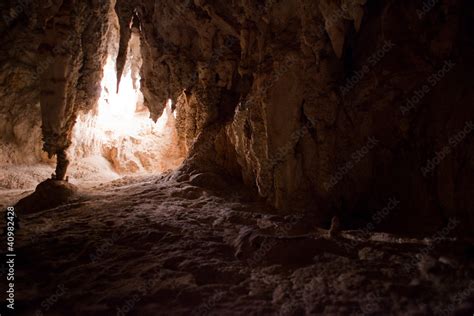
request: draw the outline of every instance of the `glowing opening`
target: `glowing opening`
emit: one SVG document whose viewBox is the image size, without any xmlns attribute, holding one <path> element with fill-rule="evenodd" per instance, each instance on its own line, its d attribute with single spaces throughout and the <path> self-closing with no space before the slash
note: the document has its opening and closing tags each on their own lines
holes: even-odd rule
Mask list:
<svg viewBox="0 0 474 316">
<path fill-rule="evenodd" d="M 140 35 L 134 32 L 130 40 L 127 60 L 121 80 L 119 92 L 116 93 L 117 80 L 116 73 L 116 67 L 117 43 L 112 49 L 115 53 L 108 56 L 101 85 L 102 91 L 96 110 L 79 116 L 73 131 L 73 143 L 69 152 L 76 164 L 86 163 L 95 165 L 103 171 L 106 164 L 109 173 L 125 174 L 149 172 L 160 172 L 177 168 L 183 160 L 183 153 L 178 145 L 178 139 L 172 107 L 172 103 L 170 99 L 163 113 L 156 123 L 150 118 L 150 112 L 143 104 L 143 96 L 140 89 L 140 70 L 142 62 L 140 50 Z M 112 38 L 117 39 L 119 35 L 115 34 Z"/>
</svg>

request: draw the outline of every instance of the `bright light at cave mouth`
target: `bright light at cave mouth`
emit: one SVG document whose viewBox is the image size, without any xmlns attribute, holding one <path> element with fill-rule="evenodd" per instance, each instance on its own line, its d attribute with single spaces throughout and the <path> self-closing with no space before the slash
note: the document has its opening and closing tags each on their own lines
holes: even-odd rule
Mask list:
<svg viewBox="0 0 474 316">
<path fill-rule="evenodd" d="M 117 81 L 114 58 L 109 55 L 104 71 L 104 76 L 101 84 L 102 92 L 98 104 L 98 108 L 96 118 L 97 127 L 103 131 L 104 142 L 112 138 L 116 138 L 128 136 L 138 136 L 152 130 L 158 133 L 163 133 L 167 123 L 170 119 L 169 115 L 171 111 L 172 101 L 168 100 L 167 107 L 155 125 L 150 118 L 150 113 L 147 108 L 143 106 L 143 96 L 140 90 L 140 77 L 137 72 L 136 78 L 132 78 L 132 71 L 128 68 L 121 79 L 119 92 L 116 94 Z"/>
<path fill-rule="evenodd" d="M 93 158 L 105 160 L 110 165 L 111 170 L 119 174 L 126 174 L 144 172 L 160 172 L 177 168 L 183 160 L 182 154 L 177 146 L 178 140 L 175 124 L 175 116 L 172 111 L 172 104 L 170 99 L 161 117 L 155 123 L 150 117 L 150 112 L 143 104 L 143 96 L 140 89 L 140 76 L 141 58 L 139 50 L 139 36 L 134 34 L 131 39 L 127 60 L 121 80 L 119 92 L 117 94 L 116 56 L 110 55 L 107 60 L 101 85 L 102 91 L 95 111 L 80 115 L 74 128 L 70 153 L 74 160 L 88 159 L 89 162 Z"/>
<path fill-rule="evenodd" d="M 131 71 L 126 72 L 121 80 L 119 93 L 116 93 L 117 81 L 114 59 L 109 55 L 104 71 L 104 76 L 101 84 L 102 92 L 98 103 L 97 120 L 97 125 L 106 132 L 117 134 L 121 136 L 128 135 L 135 135 L 141 131 L 144 127 L 148 123 L 146 117 L 138 115 L 137 110 L 138 104 L 143 102 L 143 97 L 139 90 L 139 86 L 134 87 L 134 81 L 132 78 Z M 139 85 L 139 78 L 136 79 Z"/>
</svg>

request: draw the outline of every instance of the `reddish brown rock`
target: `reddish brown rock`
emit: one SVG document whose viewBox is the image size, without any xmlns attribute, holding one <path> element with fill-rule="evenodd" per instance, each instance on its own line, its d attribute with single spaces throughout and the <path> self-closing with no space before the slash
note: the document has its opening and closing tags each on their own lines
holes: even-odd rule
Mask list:
<svg viewBox="0 0 474 316">
<path fill-rule="evenodd" d="M 49 209 L 55 208 L 61 205 L 63 205 L 77 197 L 78 188 L 66 181 L 49 179 L 37 185 L 35 192 L 19 201 L 16 205 L 15 208 L 19 214 L 29 214 Z"/>
</svg>

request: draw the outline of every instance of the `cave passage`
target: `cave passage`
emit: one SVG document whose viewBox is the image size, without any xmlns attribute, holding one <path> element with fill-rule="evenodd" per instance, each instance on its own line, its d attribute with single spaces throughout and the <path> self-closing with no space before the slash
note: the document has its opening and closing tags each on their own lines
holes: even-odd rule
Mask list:
<svg viewBox="0 0 474 316">
<path fill-rule="evenodd" d="M 172 101 L 168 100 L 167 104 L 161 115 L 155 123 L 150 117 L 150 111 L 145 105 L 140 83 L 141 79 L 140 72 L 143 61 L 140 50 L 140 35 L 137 30 L 131 34 L 126 61 L 119 85 L 117 87 L 117 68 L 116 63 L 118 51 L 118 30 L 113 27 L 108 44 L 109 49 L 101 83 L 101 93 L 95 110 L 79 114 L 77 121 L 73 130 L 72 145 L 69 150 L 69 155 L 73 161 L 86 159 L 90 164 L 92 159 L 98 162 L 105 159 L 110 165 L 111 170 L 119 175 L 141 174 L 148 173 L 159 173 L 177 168 L 184 158 L 178 149 L 178 142 L 176 128 L 176 113 L 172 109 Z"/>
<path fill-rule="evenodd" d="M 16 305 L 15 315 L 217 316 L 410 315 L 474 315 L 474 80 L 474 0 L 431 0 L 280 0 L 114 0 L 88 1 L 0 0 L 0 209 L 8 211 L 0 220 L 5 235 L 0 244 L 0 315 L 9 315 L 6 303 Z M 12 272 L 16 279 L 3 282 Z"/>
</svg>

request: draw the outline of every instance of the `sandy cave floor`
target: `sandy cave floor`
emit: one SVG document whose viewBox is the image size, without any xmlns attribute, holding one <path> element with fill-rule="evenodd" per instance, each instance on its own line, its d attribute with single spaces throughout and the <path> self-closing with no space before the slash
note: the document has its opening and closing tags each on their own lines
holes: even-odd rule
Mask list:
<svg viewBox="0 0 474 316">
<path fill-rule="evenodd" d="M 429 246 L 429 240 L 415 240 L 374 233 L 366 237 L 355 231 L 345 232 L 339 237 L 328 239 L 324 230 L 317 230 L 301 216 L 286 217 L 273 213 L 237 189 L 218 191 L 201 187 L 203 175 L 191 181 L 181 179 L 174 174 L 169 175 L 126 178 L 81 189 L 80 196 L 69 204 L 31 215 L 20 215 L 21 229 L 17 231 L 16 295 L 18 315 L 327 315 L 449 315 L 471 315 L 474 308 L 474 261 L 472 257 L 472 243 L 448 240 Z M 2 207 L 9 206 L 29 191 L 4 191 L 0 193 Z M 418 258 L 419 253 L 428 254 L 422 259 Z"/>
</svg>

